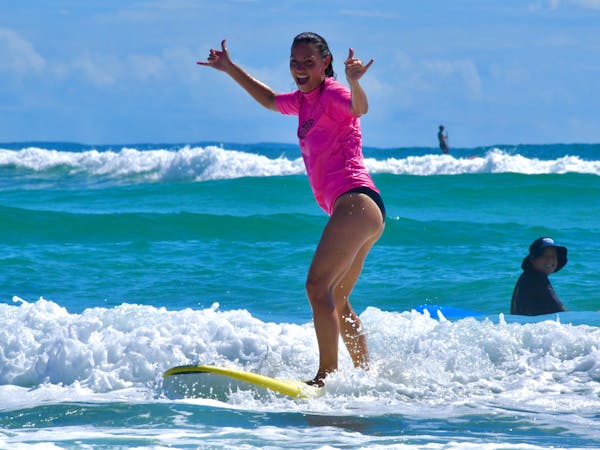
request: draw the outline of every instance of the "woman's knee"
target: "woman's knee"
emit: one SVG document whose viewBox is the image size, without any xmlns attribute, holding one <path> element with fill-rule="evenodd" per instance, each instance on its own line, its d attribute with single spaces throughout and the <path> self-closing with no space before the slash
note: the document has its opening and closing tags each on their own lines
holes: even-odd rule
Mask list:
<svg viewBox="0 0 600 450">
<path fill-rule="evenodd" d="M 313 277 L 309 274 L 305 285 L 306 293 L 314 313 L 320 312 L 329 313 L 333 312 L 336 309 L 333 297 L 327 284 Z"/>
</svg>

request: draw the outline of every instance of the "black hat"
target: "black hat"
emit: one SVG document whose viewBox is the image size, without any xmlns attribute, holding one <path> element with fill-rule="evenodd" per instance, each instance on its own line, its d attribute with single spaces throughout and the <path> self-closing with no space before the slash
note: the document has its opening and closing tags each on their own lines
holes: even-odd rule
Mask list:
<svg viewBox="0 0 600 450">
<path fill-rule="evenodd" d="M 529 255 L 525 257 L 522 263 L 523 270 L 528 264 L 530 259 L 534 259 L 541 256 L 545 248 L 552 247 L 556 248 L 557 256 L 557 267 L 555 272 L 557 272 L 565 266 L 567 262 L 567 248 L 563 246 L 556 245 L 553 239 L 548 237 L 540 237 L 531 244 L 529 248 Z"/>
</svg>

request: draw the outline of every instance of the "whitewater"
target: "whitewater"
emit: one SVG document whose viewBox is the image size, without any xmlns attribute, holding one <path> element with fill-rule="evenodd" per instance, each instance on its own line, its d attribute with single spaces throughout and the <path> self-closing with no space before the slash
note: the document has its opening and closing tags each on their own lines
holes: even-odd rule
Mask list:
<svg viewBox="0 0 600 450">
<path fill-rule="evenodd" d="M 83 174 L 114 179 L 138 177 L 138 181 L 200 181 L 246 177 L 266 177 L 305 174 L 302 157 L 290 158 L 284 155 L 290 152 L 289 145 L 282 145 L 281 156 L 273 159 L 261 154 L 225 149 L 221 146 L 210 145 L 202 147 L 186 145 L 181 148 L 145 150 L 124 147 L 119 150 L 100 150 L 94 149 L 75 152 L 31 147 L 16 150 L 0 148 L 0 167 L 12 167 L 39 173 L 51 172 L 58 170 L 67 175 Z M 530 158 L 514 153 L 515 149 L 503 149 L 492 146 L 481 155 L 473 154 L 460 158 L 449 155 L 408 155 L 404 157 L 390 157 L 382 159 L 367 156 L 366 163 L 370 173 L 387 173 L 395 175 L 417 175 L 421 176 L 487 173 L 555 174 L 576 173 L 600 175 L 600 161 L 585 159 L 578 155 L 565 155 L 555 159 Z M 376 154 L 378 150 L 374 149 L 370 152 Z"/>
</svg>

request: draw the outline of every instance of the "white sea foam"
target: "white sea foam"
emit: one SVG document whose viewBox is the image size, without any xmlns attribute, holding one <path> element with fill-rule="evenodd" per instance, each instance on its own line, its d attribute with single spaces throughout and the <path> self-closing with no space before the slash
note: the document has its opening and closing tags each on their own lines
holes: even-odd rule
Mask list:
<svg viewBox="0 0 600 450">
<path fill-rule="evenodd" d="M 450 155 L 435 155 L 409 156 L 402 158 L 389 158 L 385 160 L 366 159 L 369 170 L 373 173 L 390 173 L 398 175 L 455 175 L 467 173 L 518 173 L 531 175 L 536 174 L 548 174 L 579 173 L 600 175 L 600 161 L 586 161 L 576 156 L 566 156 L 551 160 L 543 160 L 535 158 L 528 158 L 518 154 L 514 155 L 498 149 L 491 149 L 484 154 L 456 158 Z"/>
<path fill-rule="evenodd" d="M 53 302 L 42 299 L 30 303 L 15 297 L 15 305 L 0 304 L 0 392 L 5 410 L 52 401 L 109 401 L 120 398 L 137 402 L 161 397 L 162 372 L 175 364 L 211 363 L 238 367 L 285 379 L 310 379 L 318 364 L 316 346 L 312 324 L 264 323 L 244 310 L 220 311 L 218 305 L 202 310 L 171 311 L 164 308 L 126 304 L 111 309 L 91 308 L 74 315 Z M 497 321 L 470 318 L 450 321 L 441 316 L 432 318 L 428 312 L 388 312 L 369 307 L 361 316 L 368 338 L 374 367 L 368 372 L 353 368 L 344 349 L 340 355 L 340 371 L 330 376 L 325 395 L 308 403 L 308 409 L 379 415 L 384 403 L 387 411 L 403 414 L 418 405 L 422 414 L 444 414 L 444 408 L 454 408 L 473 402 L 511 410 L 525 404 L 532 411 L 552 411 L 567 414 L 591 413 L 600 409 L 600 327 L 563 324 L 554 319 L 533 323 L 508 323 L 500 316 Z M 254 396 L 239 394 L 228 399 L 233 404 L 256 406 Z M 268 407 L 297 408 L 283 398 Z"/>
<path fill-rule="evenodd" d="M 12 167 L 49 175 L 58 170 L 60 174 L 96 176 L 111 179 L 132 179 L 140 181 L 185 180 L 199 181 L 245 177 L 264 177 L 303 174 L 305 171 L 301 157 L 290 159 L 285 157 L 271 158 L 259 154 L 227 149 L 215 146 L 196 147 L 186 146 L 176 150 L 159 149 L 151 150 L 141 150 L 133 148 L 123 148 L 119 151 L 105 151 L 91 150 L 79 152 L 63 151 L 33 147 L 16 150 L 0 149 L 0 168 Z M 556 159 L 544 160 L 510 153 L 497 149 L 490 149 L 483 154 L 464 157 L 435 154 L 377 159 L 372 157 L 366 158 L 367 167 L 373 173 L 387 173 L 401 175 L 452 175 L 468 173 L 504 173 L 509 172 L 527 174 L 578 173 L 600 175 L 600 160 L 588 161 L 576 156 L 563 156 Z"/>
<path fill-rule="evenodd" d="M 193 180 L 198 181 L 247 177 L 262 177 L 288 175 L 302 173 L 304 169 L 301 159 L 271 158 L 261 155 L 233 150 L 226 150 L 217 146 L 197 147 L 186 146 L 176 151 L 168 150 L 140 150 L 132 148 L 124 148 L 117 152 L 91 150 L 80 152 L 57 151 L 33 147 L 17 150 L 0 150 L 0 166 L 11 166 L 36 172 L 44 172 L 60 169 L 71 175 L 82 174 L 112 178 L 140 177 L 148 181 L 173 180 Z"/>
</svg>

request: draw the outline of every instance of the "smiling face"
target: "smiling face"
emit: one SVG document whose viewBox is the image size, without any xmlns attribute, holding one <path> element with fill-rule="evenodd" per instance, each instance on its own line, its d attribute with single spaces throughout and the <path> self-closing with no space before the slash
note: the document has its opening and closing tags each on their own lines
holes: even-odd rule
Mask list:
<svg viewBox="0 0 600 450">
<path fill-rule="evenodd" d="M 542 255 L 536 258 L 532 258 L 532 265 L 534 269 L 547 275 L 548 275 L 556 271 L 558 261 L 557 258 L 557 252 L 555 247 L 546 247 Z"/>
<path fill-rule="evenodd" d="M 301 42 L 294 45 L 291 50 L 290 63 L 290 72 L 300 91 L 307 93 L 319 87 L 326 77 L 325 72 L 331 58 L 330 54 L 323 58 L 321 57 L 319 52 L 313 44 Z"/>
</svg>

